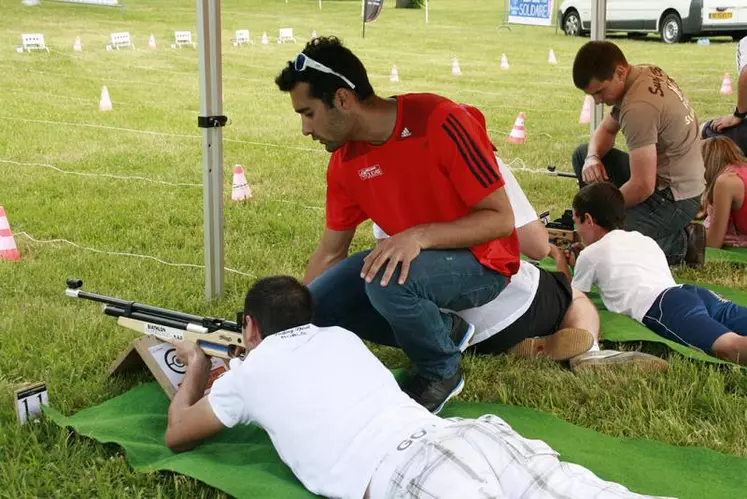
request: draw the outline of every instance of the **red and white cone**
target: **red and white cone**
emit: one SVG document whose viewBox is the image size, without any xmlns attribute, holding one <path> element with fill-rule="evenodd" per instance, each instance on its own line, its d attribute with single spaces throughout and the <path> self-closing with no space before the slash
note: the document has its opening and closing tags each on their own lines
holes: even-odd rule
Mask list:
<svg viewBox="0 0 747 499">
<path fill-rule="evenodd" d="M 525 125 L 525 117 L 524 112 L 520 112 L 516 120 L 512 130 L 510 134 L 507 138 L 507 142 L 514 143 L 524 143 L 526 138 Z"/>
<path fill-rule="evenodd" d="M 390 77 L 390 81 L 393 82 L 399 82 L 399 79 L 397 67 L 395 64 L 392 68 Z"/>
<path fill-rule="evenodd" d="M 99 109 L 101 111 L 108 111 L 112 110 L 112 104 L 106 85 L 102 88 Z"/>
<path fill-rule="evenodd" d="M 506 56 L 504 52 L 501 57 L 500 66 L 501 69 L 505 70 L 509 69 L 509 64 Z"/>
<path fill-rule="evenodd" d="M 720 91 L 721 95 L 727 95 L 727 96 L 732 94 L 732 85 L 728 73 L 725 73 L 723 78 L 722 85 Z"/>
<path fill-rule="evenodd" d="M 18 261 L 21 257 L 16 245 L 10 226 L 3 207 L 0 205 L 0 260 L 13 261 Z"/>
<path fill-rule="evenodd" d="M 241 201 L 252 197 L 252 193 L 247 180 L 243 169 L 241 165 L 237 164 L 233 168 L 232 197 L 232 201 Z"/>
<path fill-rule="evenodd" d="M 591 121 L 591 117 L 593 102 L 593 98 L 588 95 L 585 98 L 581 113 L 580 112 L 579 123 L 582 124 L 589 124 Z"/>
</svg>

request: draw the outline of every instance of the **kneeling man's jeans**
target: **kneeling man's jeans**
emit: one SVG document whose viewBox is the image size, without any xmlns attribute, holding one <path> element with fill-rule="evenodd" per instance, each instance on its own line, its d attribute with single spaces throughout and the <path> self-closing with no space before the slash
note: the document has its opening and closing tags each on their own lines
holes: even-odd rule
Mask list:
<svg viewBox="0 0 747 499">
<path fill-rule="evenodd" d="M 365 257 L 371 250 L 352 255 L 327 270 L 309 285 L 314 301 L 314 324 L 321 327 L 340 326 L 352 331 L 360 337 L 379 344 L 400 347 L 412 361 L 414 373 L 432 380 L 441 380 L 453 376 L 459 368 L 460 352 L 450 337 L 452 318 L 439 309 L 447 309 L 457 311 L 482 305 L 494 299 L 507 285 L 509 278 L 482 265 L 468 249 L 452 250 L 425 250 L 412 261 L 406 282 L 399 286 L 398 281 L 401 266 L 398 266 L 387 286 L 380 285 L 385 265 L 370 284 L 360 277 Z"/>
</svg>

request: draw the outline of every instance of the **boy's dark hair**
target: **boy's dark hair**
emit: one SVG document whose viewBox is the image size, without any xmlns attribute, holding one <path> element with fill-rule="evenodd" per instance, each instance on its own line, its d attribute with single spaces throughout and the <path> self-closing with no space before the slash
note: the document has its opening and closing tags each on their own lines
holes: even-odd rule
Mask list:
<svg viewBox="0 0 747 499">
<path fill-rule="evenodd" d="M 263 338 L 282 331 L 310 323 L 313 317 L 313 306 L 311 294 L 307 287 L 293 277 L 281 275 L 266 277 L 259 280 L 250 288 L 245 297 L 244 316 L 250 316 L 256 321 L 261 337 Z"/>
<path fill-rule="evenodd" d="M 624 229 L 625 223 L 625 205 L 623 196 L 619 189 L 614 185 L 607 182 L 586 185 L 578 192 L 574 198 L 572 206 L 575 214 L 578 218 L 583 220 L 586 213 L 590 214 L 595 223 L 600 226 L 609 231 L 620 229 Z"/>
<path fill-rule="evenodd" d="M 347 83 L 336 75 L 330 74 L 308 67 L 302 71 L 296 71 L 293 61 L 289 61 L 287 65 L 276 78 L 275 83 L 282 92 L 289 92 L 300 82 L 307 82 L 310 86 L 310 93 L 313 98 L 320 99 L 330 108 L 334 107 L 334 98 L 336 91 L 340 88 L 345 88 L 354 92 L 360 102 L 374 94 L 364 65 L 336 36 L 314 38 L 308 42 L 303 50 L 304 54 L 315 61 L 326 66 L 334 71 L 343 75 L 355 85 L 355 89 L 351 89 Z"/>
<path fill-rule="evenodd" d="M 618 46 L 613 43 L 606 41 L 590 41 L 580 48 L 575 58 L 572 71 L 574 84 L 578 89 L 584 90 L 594 78 L 602 82 L 611 79 L 617 66 L 628 64 L 624 55 Z"/>
</svg>

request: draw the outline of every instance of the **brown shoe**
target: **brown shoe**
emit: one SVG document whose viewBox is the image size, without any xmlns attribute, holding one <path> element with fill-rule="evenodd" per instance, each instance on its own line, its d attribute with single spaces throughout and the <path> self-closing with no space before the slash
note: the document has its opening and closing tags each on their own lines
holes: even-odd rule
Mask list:
<svg viewBox="0 0 747 499">
<path fill-rule="evenodd" d="M 539 357 L 547 357 L 557 361 L 567 360 L 582 354 L 590 349 L 594 341 L 593 335 L 588 330 L 577 328 L 564 328 L 549 336 L 531 338 L 527 338 L 508 350 L 508 354 L 526 358 Z"/>
<path fill-rule="evenodd" d="M 690 223 L 685 229 L 687 237 L 687 250 L 684 262 L 689 266 L 693 267 L 702 266 L 705 262 L 706 232 L 704 225 L 697 223 Z"/>
</svg>

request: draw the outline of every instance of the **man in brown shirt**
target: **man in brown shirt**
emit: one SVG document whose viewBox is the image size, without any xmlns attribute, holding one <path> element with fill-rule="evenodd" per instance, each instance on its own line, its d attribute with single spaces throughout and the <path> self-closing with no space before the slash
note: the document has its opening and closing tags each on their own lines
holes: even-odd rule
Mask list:
<svg viewBox="0 0 747 499">
<path fill-rule="evenodd" d="M 573 165 L 581 187 L 589 183 L 610 181 L 620 188 L 625 200 L 627 229 L 637 231 L 654 239 L 665 253 L 670 264 L 686 263 L 695 265 L 704 263 L 705 233 L 703 225 L 691 223 L 699 208 L 700 198 L 705 186 L 703 161 L 700 150 L 697 118 L 687 99 L 674 81 L 658 67 L 646 65 L 630 65 L 619 48 L 611 42 L 593 40 L 581 47 L 574 61 L 573 76 L 575 86 L 594 97 L 595 103 L 603 103 L 613 107 L 592 136 L 590 143 L 579 146 L 573 154 Z M 613 148 L 619 130 L 623 133 L 629 153 Z"/>
</svg>

